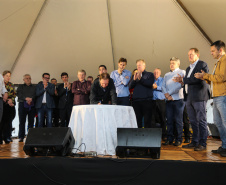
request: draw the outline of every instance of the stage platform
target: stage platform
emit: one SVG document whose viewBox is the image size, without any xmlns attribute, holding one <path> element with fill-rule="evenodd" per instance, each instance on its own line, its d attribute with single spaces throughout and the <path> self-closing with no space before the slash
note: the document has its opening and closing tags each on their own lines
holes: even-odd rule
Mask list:
<svg viewBox="0 0 226 185">
<path fill-rule="evenodd" d="M 94 158 L 84 157 L 80 158 L 76 157 L 32 157 L 26 156 L 23 150 L 24 143 L 19 143 L 18 139 L 14 139 L 12 143 L 0 145 L 0 178 L 1 185 L 12 185 L 16 184 L 27 185 L 50 185 L 54 184 L 69 185 L 147 185 L 151 184 L 156 185 L 194 185 L 198 184 L 213 185 L 225 185 L 226 158 L 220 157 L 220 155 L 212 154 L 211 150 L 220 146 L 221 141 L 216 139 L 208 139 L 208 146 L 206 151 L 196 152 L 191 149 L 182 149 L 181 147 L 169 146 L 162 146 L 160 159 L 156 160 L 144 158 L 135 159 L 129 158 L 118 159 L 116 156 L 99 156 Z"/>
<path fill-rule="evenodd" d="M 160 159 L 157 160 L 175 160 L 188 161 L 209 162 L 215 162 L 226 163 L 226 157 L 222 157 L 218 154 L 215 154 L 211 153 L 211 150 L 216 149 L 220 146 L 221 142 L 219 139 L 211 138 L 207 140 L 207 149 L 208 150 L 199 152 L 192 150 L 194 149 L 185 149 L 180 146 L 179 147 L 168 145 L 170 146 L 161 146 L 161 152 Z M 24 153 L 23 149 L 24 143 L 20 143 L 19 144 L 18 139 L 13 139 L 13 142 L 9 144 L 4 144 L 0 145 L 0 159 L 24 158 L 30 157 Z M 97 157 L 112 158 L 118 158 L 115 156 L 99 156 Z"/>
</svg>

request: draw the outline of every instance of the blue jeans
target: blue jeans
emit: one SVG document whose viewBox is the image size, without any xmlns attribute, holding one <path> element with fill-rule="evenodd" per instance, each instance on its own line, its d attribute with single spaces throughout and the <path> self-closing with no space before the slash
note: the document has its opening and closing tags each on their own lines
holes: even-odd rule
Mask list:
<svg viewBox="0 0 226 185">
<path fill-rule="evenodd" d="M 48 127 L 52 127 L 52 109 L 47 107 L 47 105 L 46 104 L 42 104 L 41 108 L 39 108 L 37 109 L 38 117 L 38 127 L 43 127 L 44 123 L 44 118 L 46 114 L 46 126 Z"/>
<path fill-rule="evenodd" d="M 220 137 L 222 141 L 222 148 L 226 149 L 226 96 L 221 96 L 217 97 L 214 97 L 213 100 L 213 110 L 214 122 L 216 125 L 220 134 Z"/>
<path fill-rule="evenodd" d="M 182 142 L 183 124 L 183 112 L 185 104 L 183 100 L 184 99 L 180 99 L 180 100 L 171 101 L 167 101 L 166 104 L 166 108 L 167 126 L 167 139 L 169 142 L 173 142 L 174 138 L 174 125 L 175 123 L 177 134 L 175 140 L 178 141 Z"/>
<path fill-rule="evenodd" d="M 194 101 L 187 101 L 186 104 L 188 116 L 192 127 L 193 132 L 192 139 L 192 143 L 196 146 L 201 145 L 205 147 L 206 147 L 206 142 L 208 134 L 207 126 L 206 113 L 206 101 L 198 101 L 200 102 Z"/>
</svg>

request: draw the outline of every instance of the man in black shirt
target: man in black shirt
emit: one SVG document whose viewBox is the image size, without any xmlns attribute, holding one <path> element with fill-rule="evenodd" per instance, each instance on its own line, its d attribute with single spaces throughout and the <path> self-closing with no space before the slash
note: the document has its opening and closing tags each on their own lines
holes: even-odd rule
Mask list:
<svg viewBox="0 0 226 185">
<path fill-rule="evenodd" d="M 33 128 L 34 124 L 35 110 L 34 102 L 35 103 L 36 88 L 31 82 L 31 77 L 29 74 L 25 74 L 23 77 L 24 84 L 18 86 L 17 93 L 19 105 L 19 142 L 23 142 L 23 140 L 25 136 L 25 128 L 26 118 L 28 115 L 28 129 L 31 128 Z"/>
<path fill-rule="evenodd" d="M 117 96 L 115 88 L 114 83 L 110 83 L 110 75 L 107 73 L 102 73 L 97 81 L 97 78 L 92 85 L 91 87 L 90 100 L 91 104 L 111 104 L 116 105 L 117 103 Z"/>
<path fill-rule="evenodd" d="M 144 127 L 146 128 L 150 128 L 155 127 L 154 123 L 153 126 L 151 121 L 152 117 L 152 105 L 153 91 L 152 87 L 154 82 L 154 77 L 153 73 L 145 71 L 145 69 L 146 65 L 144 59 L 140 59 L 136 61 L 137 69 L 137 71 L 132 78 L 132 79 L 129 84 L 129 89 L 134 89 L 133 94 L 132 100 L 133 102 L 133 106 L 136 116 L 138 127 L 138 128 L 142 128 L 142 120 L 144 116 Z"/>
<path fill-rule="evenodd" d="M 61 127 L 67 127 L 69 123 L 72 110 L 73 105 L 73 101 L 74 95 L 72 92 L 71 83 L 69 82 L 69 78 L 68 73 L 64 72 L 61 75 L 62 83 L 59 85 L 57 90 L 58 90 L 59 103 L 58 105 L 59 113 L 61 121 Z"/>
</svg>

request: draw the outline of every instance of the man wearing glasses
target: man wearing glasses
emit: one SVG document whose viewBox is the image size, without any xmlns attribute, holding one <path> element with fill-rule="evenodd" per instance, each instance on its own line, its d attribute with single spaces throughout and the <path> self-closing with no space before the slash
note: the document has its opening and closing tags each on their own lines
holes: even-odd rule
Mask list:
<svg viewBox="0 0 226 185">
<path fill-rule="evenodd" d="M 55 93 L 55 87 L 53 84 L 49 83 L 50 75 L 49 73 L 43 73 L 42 77 L 43 81 L 40 82 L 36 87 L 36 107 L 38 115 L 38 127 L 43 127 L 44 125 L 44 117 L 46 113 L 46 126 L 48 127 L 52 127 L 52 112 L 53 108 L 55 108 L 54 98 L 53 97 Z"/>
</svg>

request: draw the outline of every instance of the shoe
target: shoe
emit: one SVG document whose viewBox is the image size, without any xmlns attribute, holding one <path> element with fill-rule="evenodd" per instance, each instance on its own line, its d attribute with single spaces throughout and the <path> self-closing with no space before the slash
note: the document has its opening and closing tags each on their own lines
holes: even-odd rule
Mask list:
<svg viewBox="0 0 226 185">
<path fill-rule="evenodd" d="M 162 141 L 167 141 L 167 137 L 162 137 Z"/>
<path fill-rule="evenodd" d="M 173 142 L 171 142 L 167 140 L 164 144 L 163 142 L 163 145 L 173 145 Z"/>
<path fill-rule="evenodd" d="M 220 151 L 220 155 L 223 157 L 226 157 L 226 149 L 221 148 L 223 149 Z"/>
<path fill-rule="evenodd" d="M 9 144 L 11 142 L 10 139 L 5 139 L 4 142 L 5 140 L 5 144 Z"/>
<path fill-rule="evenodd" d="M 23 142 L 23 138 L 19 138 L 19 142 Z"/>
<path fill-rule="evenodd" d="M 195 151 L 202 151 L 206 150 L 206 147 L 201 145 L 199 145 L 195 147 L 194 150 Z"/>
<path fill-rule="evenodd" d="M 183 145 L 182 148 L 192 148 L 196 147 L 193 143 L 189 143 L 191 144 Z"/>
<path fill-rule="evenodd" d="M 185 143 L 190 143 L 190 139 L 189 138 L 185 138 L 184 144 Z"/>
<path fill-rule="evenodd" d="M 220 147 L 216 150 L 212 150 L 211 152 L 216 154 L 220 154 L 220 153 L 223 149 L 224 148 Z"/>
<path fill-rule="evenodd" d="M 181 142 L 179 141 L 174 141 L 176 142 L 172 145 L 176 146 L 180 146 L 181 144 Z"/>
</svg>

